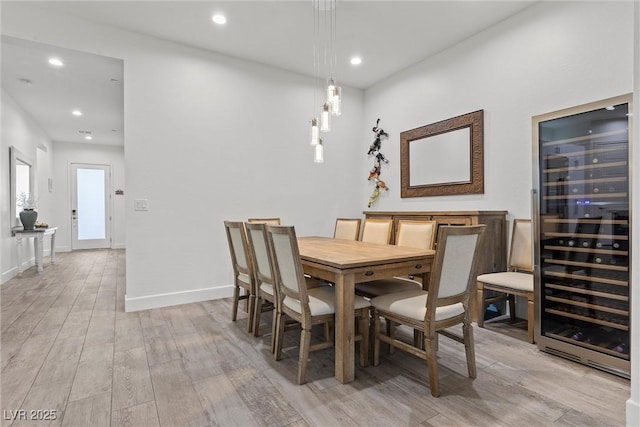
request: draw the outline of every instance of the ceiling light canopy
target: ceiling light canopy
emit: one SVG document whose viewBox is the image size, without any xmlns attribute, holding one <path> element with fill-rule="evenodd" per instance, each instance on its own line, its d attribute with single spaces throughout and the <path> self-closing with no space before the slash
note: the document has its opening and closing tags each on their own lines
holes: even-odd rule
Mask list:
<svg viewBox="0 0 640 427">
<path fill-rule="evenodd" d="M 212 16 L 212 21 L 217 24 L 220 25 L 222 25 L 226 23 L 227 21 L 226 17 L 223 14 L 217 13 Z"/>
<path fill-rule="evenodd" d="M 362 59 L 358 56 L 355 56 L 350 59 L 350 63 L 353 65 L 360 65 L 362 63 Z"/>
<path fill-rule="evenodd" d="M 65 64 L 63 62 L 60 58 L 54 57 L 52 57 L 48 59 L 48 63 L 53 66 L 60 67 L 61 67 Z"/>
<path fill-rule="evenodd" d="M 83 114 L 80 110 L 76 109 L 72 111 L 72 115 L 77 116 L 82 116 Z"/>
</svg>

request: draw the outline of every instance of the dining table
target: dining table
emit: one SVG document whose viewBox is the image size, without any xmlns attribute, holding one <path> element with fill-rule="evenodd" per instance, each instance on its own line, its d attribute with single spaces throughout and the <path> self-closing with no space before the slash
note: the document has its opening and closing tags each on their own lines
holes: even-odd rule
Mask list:
<svg viewBox="0 0 640 427">
<path fill-rule="evenodd" d="M 415 248 L 322 237 L 301 237 L 297 240 L 304 273 L 317 278 L 325 280 L 334 284 L 336 296 L 335 331 L 335 378 L 343 384 L 353 381 L 355 376 L 355 335 L 354 308 L 355 284 L 400 276 L 410 275 L 422 279 L 423 287 L 427 284 L 435 251 Z"/>
</svg>

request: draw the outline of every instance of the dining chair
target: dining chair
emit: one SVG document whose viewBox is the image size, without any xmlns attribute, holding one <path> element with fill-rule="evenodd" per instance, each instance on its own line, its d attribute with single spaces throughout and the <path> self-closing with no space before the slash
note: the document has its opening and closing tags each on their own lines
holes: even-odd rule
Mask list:
<svg viewBox="0 0 640 427">
<path fill-rule="evenodd" d="M 334 239 L 354 240 L 358 240 L 360 235 L 361 219 L 357 218 L 337 218 L 334 231 Z"/>
<path fill-rule="evenodd" d="M 440 226 L 438 234 L 439 245 L 433 264 L 427 291 L 420 290 L 392 293 L 371 299 L 374 317 L 374 366 L 379 365 L 380 341 L 426 360 L 431 392 L 434 397 L 440 396 L 437 363 L 438 333 L 464 344 L 466 356 L 468 374 L 471 379 L 476 377 L 475 355 L 470 311 L 472 304 L 473 287 L 477 276 L 478 256 L 485 225 L 476 226 Z M 381 333 L 381 317 L 396 324 L 404 324 L 423 334 L 423 342 L 420 346 L 395 338 L 395 327 L 389 335 Z M 446 329 L 462 323 L 462 335 Z"/>
<path fill-rule="evenodd" d="M 234 277 L 234 288 L 232 310 L 232 321 L 236 321 L 239 302 L 241 300 L 248 300 L 248 305 L 247 309 L 248 313 L 247 328 L 248 333 L 252 331 L 255 299 L 255 279 L 250 259 L 247 241 L 243 223 L 238 221 L 225 221 L 224 223 L 231 257 Z M 244 289 L 244 294 L 240 296 L 240 289 Z"/>
<path fill-rule="evenodd" d="M 328 286 L 319 287 L 308 289 L 305 282 L 294 226 L 278 226 L 266 225 L 267 239 L 271 255 L 275 282 L 278 290 L 280 308 L 277 312 L 275 346 L 275 359 L 281 361 L 285 320 L 284 315 L 300 323 L 302 329 L 300 338 L 299 361 L 297 380 L 299 385 L 305 383 L 307 362 L 310 352 L 330 347 L 334 344 L 332 336 L 319 343 L 311 344 L 311 329 L 313 325 L 330 323 L 335 321 L 335 288 Z M 370 305 L 366 299 L 356 296 L 354 302 L 355 311 L 354 315 L 359 318 L 359 333 L 355 338 L 360 344 L 360 364 L 365 367 L 368 363 L 368 346 L 369 324 L 368 314 Z"/>
<path fill-rule="evenodd" d="M 380 219 L 376 218 L 366 218 L 364 222 L 361 241 L 365 242 L 383 244 L 389 244 L 391 236 L 393 220 L 392 218 L 384 218 Z"/>
<path fill-rule="evenodd" d="M 279 218 L 249 218 L 246 222 L 253 223 L 261 223 L 273 225 L 280 225 L 281 223 L 281 219 Z"/>
<path fill-rule="evenodd" d="M 508 301 L 510 318 L 513 323 L 516 318 L 515 296 L 525 297 L 527 301 L 527 321 L 528 343 L 534 343 L 534 286 L 532 256 L 532 228 L 530 219 L 514 219 L 509 257 L 508 271 L 484 274 L 477 277 L 477 323 L 479 327 L 484 327 L 485 310 L 488 304 L 506 299 Z M 496 296 L 487 297 L 487 291 L 494 291 L 500 294 Z"/>
<path fill-rule="evenodd" d="M 397 246 L 410 247 L 429 250 L 433 249 L 437 226 L 436 221 L 402 220 L 398 220 L 397 225 L 397 230 L 395 242 Z M 384 279 L 356 284 L 356 293 L 362 296 L 371 298 L 394 292 L 400 292 L 423 289 L 423 285 L 419 282 L 407 277 L 396 277 L 388 279 Z"/>
</svg>

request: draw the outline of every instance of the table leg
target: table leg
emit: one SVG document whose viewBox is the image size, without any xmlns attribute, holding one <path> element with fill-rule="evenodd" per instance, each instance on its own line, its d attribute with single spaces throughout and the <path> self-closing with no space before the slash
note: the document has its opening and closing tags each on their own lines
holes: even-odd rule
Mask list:
<svg viewBox="0 0 640 427">
<path fill-rule="evenodd" d="M 17 251 L 17 273 L 18 277 L 21 277 L 23 272 L 22 263 L 22 238 L 21 234 L 17 233 L 16 235 Z"/>
<path fill-rule="evenodd" d="M 342 383 L 347 383 L 353 381 L 355 376 L 355 346 L 354 313 L 355 279 L 354 274 L 347 274 L 338 276 L 335 284 L 336 288 L 336 310 L 335 333 L 335 377 Z"/>
<path fill-rule="evenodd" d="M 55 232 L 51 234 L 51 241 L 50 260 L 51 264 L 54 264 L 55 262 L 55 238 L 56 234 Z"/>
<path fill-rule="evenodd" d="M 43 271 L 43 257 L 44 237 L 43 233 L 39 233 L 34 239 L 35 262 L 37 267 L 37 272 L 40 273 Z"/>
</svg>

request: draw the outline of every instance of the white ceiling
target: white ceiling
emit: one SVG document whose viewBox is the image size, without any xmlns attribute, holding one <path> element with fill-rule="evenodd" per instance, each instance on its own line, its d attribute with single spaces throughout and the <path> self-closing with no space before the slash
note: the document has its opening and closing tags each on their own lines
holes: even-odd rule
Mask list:
<svg viewBox="0 0 640 427">
<path fill-rule="evenodd" d="M 144 34 L 277 67 L 310 76 L 314 76 L 313 48 L 315 39 L 313 2 L 309 0 L 270 1 L 237 1 L 90 1 L 2 2 L 2 20 L 11 19 L 11 11 L 24 5 L 40 7 L 57 13 L 72 14 L 88 20 Z M 338 0 L 336 11 L 335 51 L 336 63 L 334 76 L 340 84 L 364 89 L 465 39 L 531 6 L 536 1 L 450 1 L 388 1 Z M 63 116 L 70 108 L 52 102 L 57 86 L 44 88 L 46 81 L 39 78 L 53 72 L 46 62 L 17 62 L 23 58 L 20 49 L 30 50 L 36 55 L 35 48 L 13 42 L 13 47 L 7 50 L 3 39 L 2 54 L 3 86 L 43 127 L 52 139 L 69 141 L 74 128 L 77 140 L 77 121 Z M 105 73 L 113 72 L 116 64 L 103 57 L 85 55 L 82 61 L 73 65 L 79 68 L 87 66 L 87 71 L 66 79 L 72 84 L 59 88 L 61 97 L 76 99 L 89 111 L 95 108 L 108 108 L 103 98 L 97 98 L 95 90 L 104 92 L 105 87 L 92 89 L 92 82 L 82 80 L 82 74 L 93 75 L 104 69 Z M 42 91 L 40 103 L 23 95 L 27 88 L 10 81 L 28 71 L 34 74 L 34 84 L 27 87 L 32 92 Z M 217 12 L 225 13 L 228 23 L 220 27 L 211 22 L 211 15 Z M 349 65 L 351 55 L 360 55 L 363 61 L 359 67 Z M 325 28 L 325 12 L 319 12 L 320 27 Z M 117 130 L 112 137 L 122 129 L 122 121 L 110 126 Z M 328 67 L 322 66 L 321 77 L 328 77 Z M 99 110 L 104 117 L 118 115 Z M 5 79 L 5 71 L 10 69 L 12 74 Z M 85 91 L 90 91 L 82 102 Z M 72 72 L 69 66 L 63 72 Z M 92 142 L 98 142 L 97 134 Z"/>
</svg>

